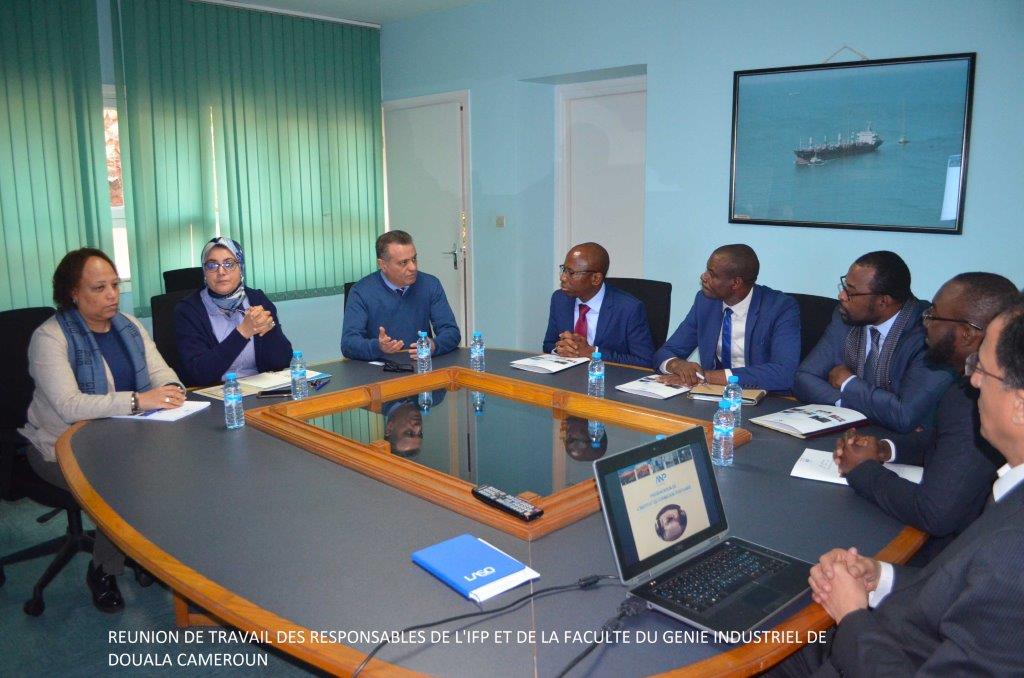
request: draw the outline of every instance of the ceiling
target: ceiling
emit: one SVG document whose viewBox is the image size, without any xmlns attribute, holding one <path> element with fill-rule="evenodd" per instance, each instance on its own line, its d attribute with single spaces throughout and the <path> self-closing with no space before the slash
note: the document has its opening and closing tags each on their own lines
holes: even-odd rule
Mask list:
<svg viewBox="0 0 1024 678">
<path fill-rule="evenodd" d="M 275 10 L 314 16 L 324 18 L 380 24 L 406 19 L 425 13 L 449 9 L 470 4 L 477 0 L 211 0 L 220 4 L 245 6 L 250 8 Z"/>
</svg>

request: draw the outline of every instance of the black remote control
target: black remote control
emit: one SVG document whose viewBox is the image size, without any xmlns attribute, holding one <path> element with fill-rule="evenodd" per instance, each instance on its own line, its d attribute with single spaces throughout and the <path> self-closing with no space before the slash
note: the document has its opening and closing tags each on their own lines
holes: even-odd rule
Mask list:
<svg viewBox="0 0 1024 678">
<path fill-rule="evenodd" d="M 516 496 L 511 495 L 490 485 L 479 485 L 472 490 L 472 494 L 478 499 L 487 504 L 495 507 L 525 521 L 530 521 L 542 516 L 544 510 Z"/>
</svg>

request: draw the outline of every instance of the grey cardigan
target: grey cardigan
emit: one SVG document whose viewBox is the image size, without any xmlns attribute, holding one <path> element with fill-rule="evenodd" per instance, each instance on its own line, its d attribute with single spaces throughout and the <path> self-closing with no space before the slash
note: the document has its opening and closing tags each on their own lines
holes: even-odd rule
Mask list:
<svg viewBox="0 0 1024 678">
<path fill-rule="evenodd" d="M 35 383 L 33 398 L 29 407 L 26 426 L 19 430 L 39 451 L 47 461 L 56 462 L 55 442 L 70 426 L 78 421 L 131 413 L 131 392 L 115 391 L 113 377 L 109 368 L 105 365 L 109 393 L 102 396 L 81 393 L 68 357 L 68 342 L 55 317 L 51 317 L 33 333 L 28 352 L 30 373 Z M 133 315 L 124 315 L 140 329 L 145 351 L 145 358 L 151 382 L 154 386 L 180 382 L 175 373 L 169 368 L 141 323 Z"/>
</svg>

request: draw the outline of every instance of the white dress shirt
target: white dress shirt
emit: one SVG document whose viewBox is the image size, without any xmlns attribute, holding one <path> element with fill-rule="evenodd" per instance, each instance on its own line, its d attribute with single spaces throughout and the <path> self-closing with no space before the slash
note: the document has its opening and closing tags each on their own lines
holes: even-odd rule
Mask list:
<svg viewBox="0 0 1024 678">
<path fill-rule="evenodd" d="M 587 342 L 590 346 L 594 346 L 594 344 L 600 311 L 605 294 L 605 286 L 603 283 L 599 290 L 592 298 L 583 303 L 579 298 L 575 298 L 575 303 L 573 317 L 573 328 L 575 328 L 576 322 L 578 322 L 580 305 L 585 303 L 589 309 L 586 314 L 587 324 Z"/>
<path fill-rule="evenodd" d="M 1024 464 L 1019 464 L 1013 468 L 1009 464 L 1005 464 L 997 471 L 998 477 L 993 486 L 993 500 L 998 502 L 1024 480 Z M 882 562 L 879 580 L 876 589 L 869 594 L 868 605 L 873 608 L 880 604 L 891 591 L 894 583 L 894 571 L 891 564 Z"/>
<path fill-rule="evenodd" d="M 747 318 L 753 292 L 752 286 L 746 297 L 732 306 L 728 306 L 723 301 L 723 320 L 726 309 L 732 309 L 730 358 L 731 368 L 724 371 L 727 380 L 732 374 L 732 368 L 740 368 L 745 367 L 745 331 Z M 722 339 L 722 333 L 720 329 L 716 350 L 716 357 L 721 361 Z"/>
</svg>

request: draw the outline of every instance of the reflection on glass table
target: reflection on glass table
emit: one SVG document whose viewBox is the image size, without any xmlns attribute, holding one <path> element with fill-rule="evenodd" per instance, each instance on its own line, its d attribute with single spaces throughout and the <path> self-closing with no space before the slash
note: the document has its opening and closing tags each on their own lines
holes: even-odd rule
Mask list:
<svg viewBox="0 0 1024 678">
<path fill-rule="evenodd" d="M 544 496 L 592 477 L 591 461 L 650 441 L 655 435 L 614 424 L 567 415 L 563 412 L 488 394 L 485 403 L 474 402 L 473 391 L 457 389 L 452 391 L 438 390 L 431 392 L 431 406 L 424 408 L 418 404 L 423 400 L 416 395 L 311 419 L 311 424 L 364 444 L 386 441 L 392 453 L 475 484 L 490 484 L 512 494 L 531 492 Z"/>
</svg>

